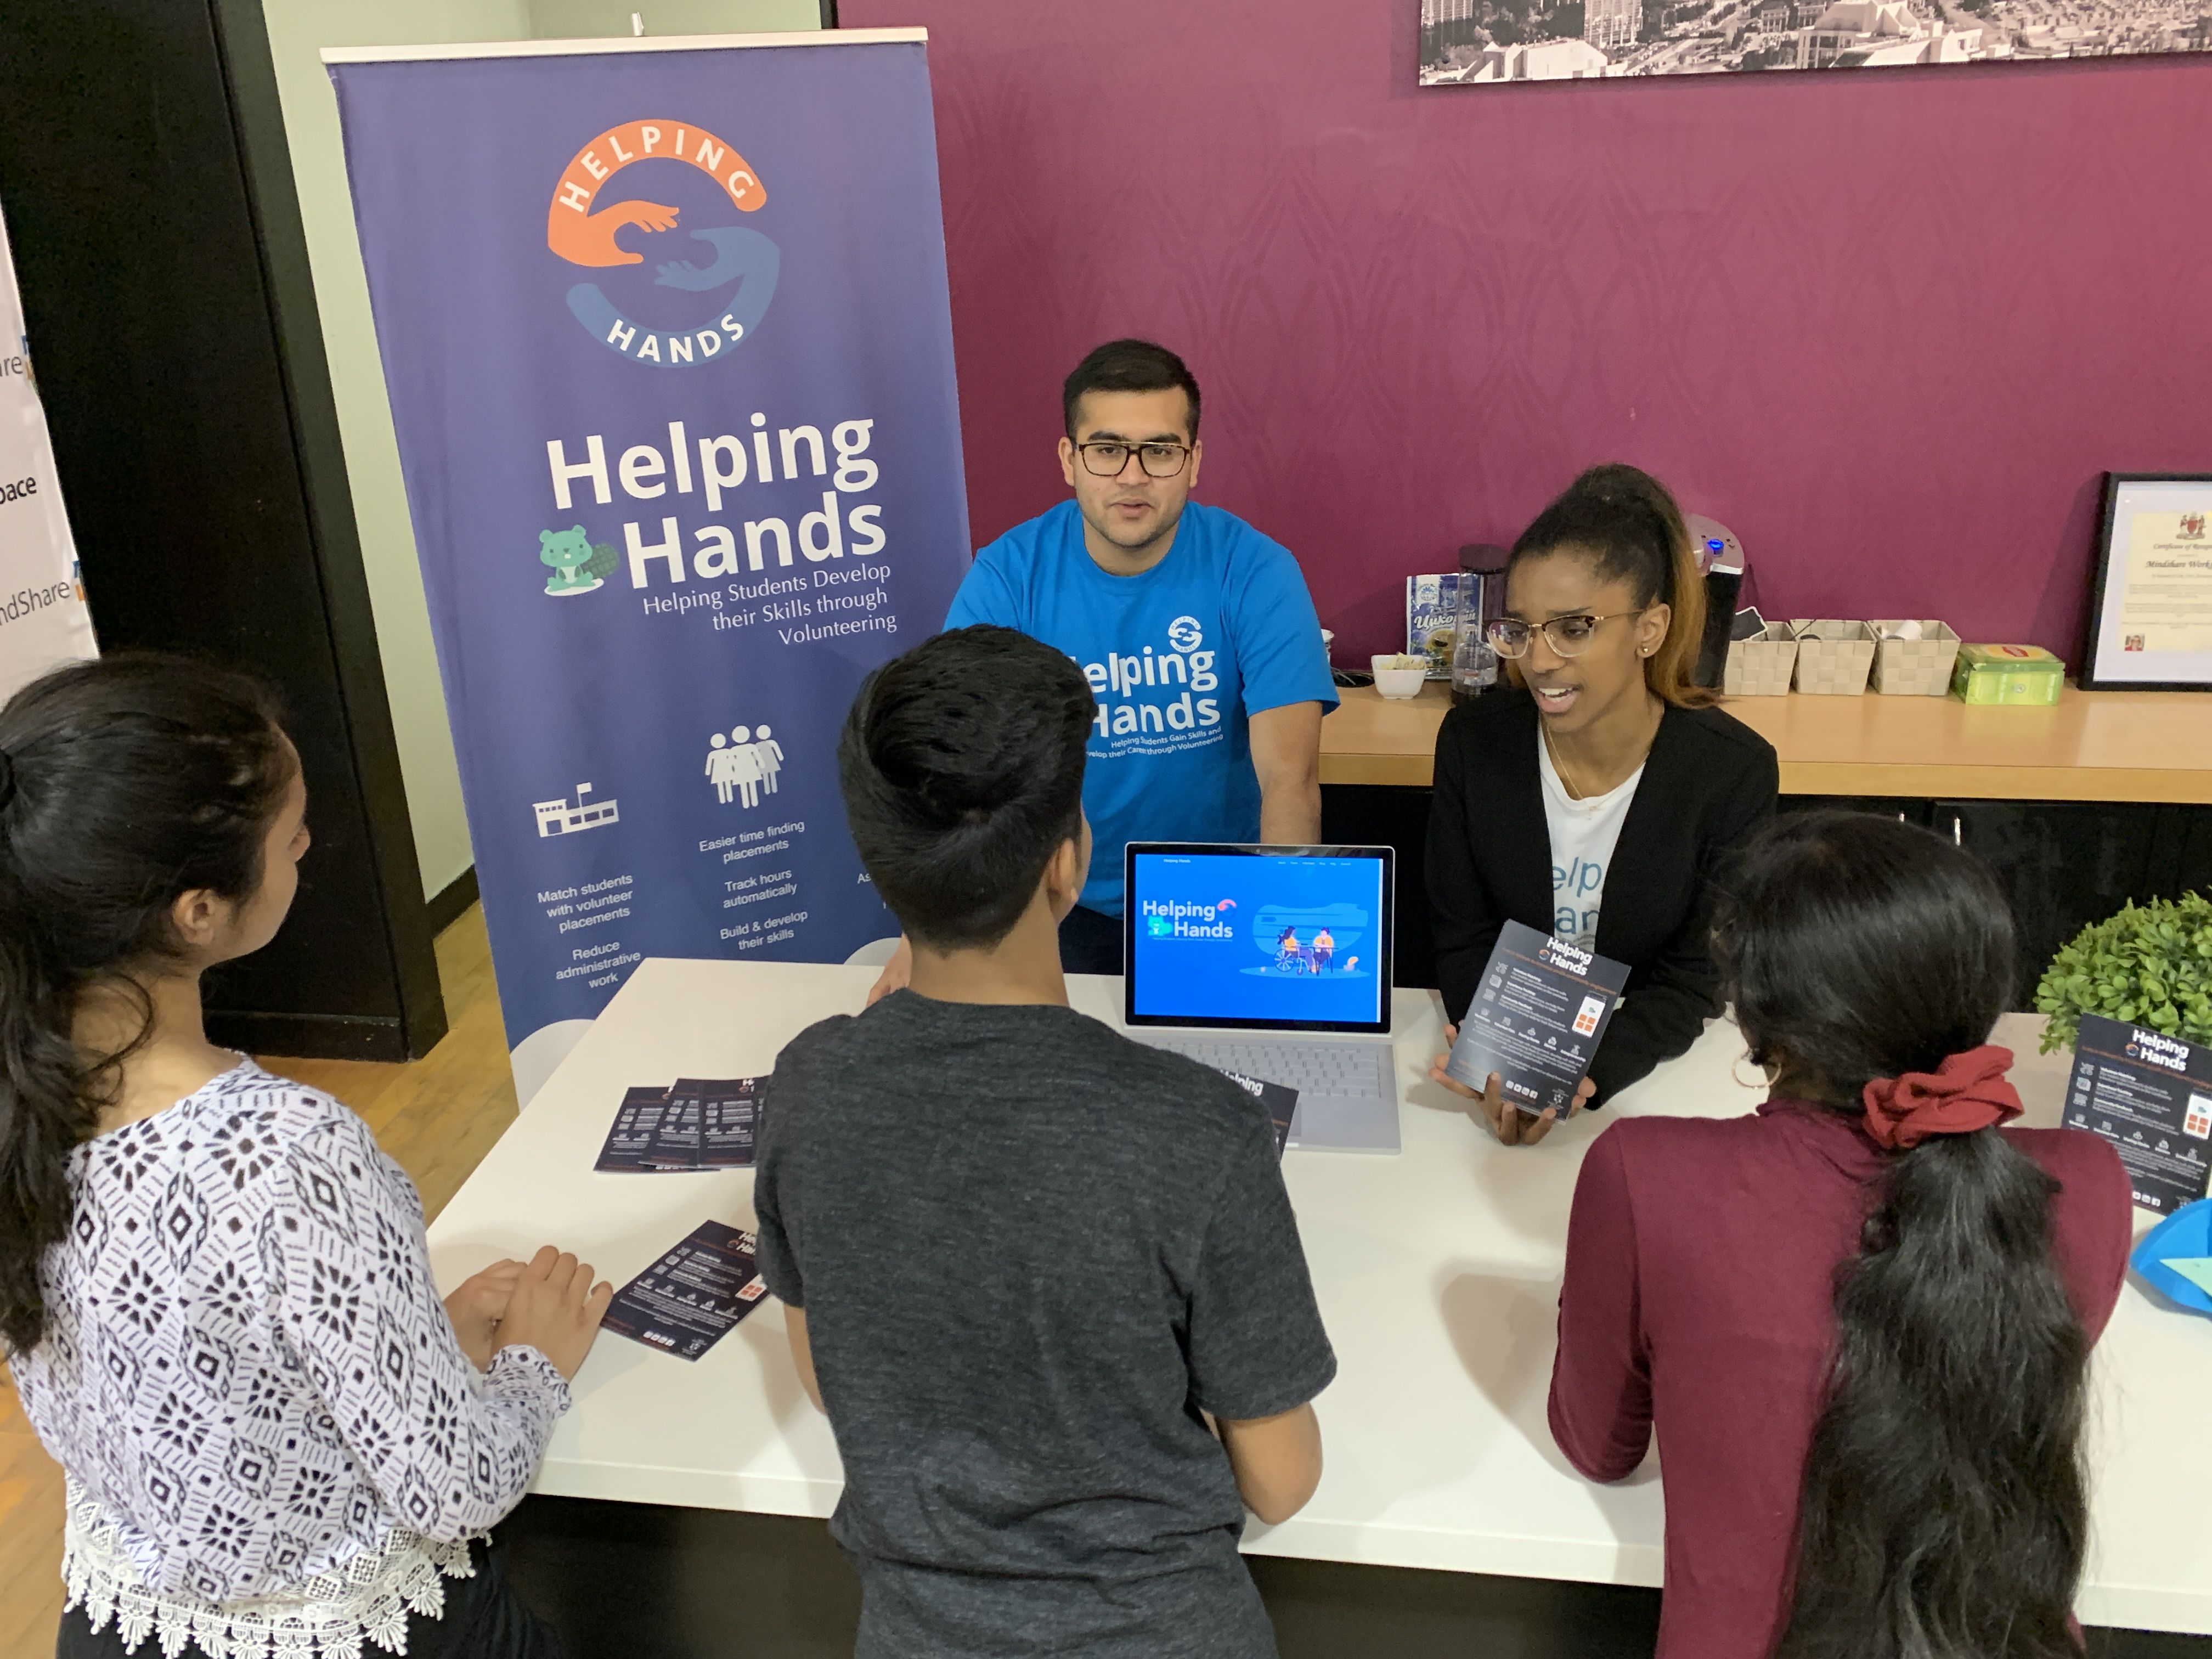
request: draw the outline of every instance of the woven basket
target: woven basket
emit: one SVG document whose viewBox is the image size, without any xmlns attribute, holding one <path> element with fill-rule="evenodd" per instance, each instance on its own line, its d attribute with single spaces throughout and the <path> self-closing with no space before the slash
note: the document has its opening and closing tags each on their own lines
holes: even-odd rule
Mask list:
<svg viewBox="0 0 2212 1659">
<path fill-rule="evenodd" d="M 1922 619 L 1923 637 L 1917 640 L 1880 639 L 1871 675 L 1872 688 L 1880 694 L 1935 696 L 1947 696 L 1960 647 L 1960 636 L 1946 624 L 1931 619 Z M 1882 620 L 1869 624 L 1878 636 L 1899 625 L 1895 621 Z"/>
<path fill-rule="evenodd" d="M 1723 690 L 1726 696 L 1781 696 L 1790 692 L 1799 647 L 1790 629 L 1783 623 L 1768 624 L 1760 633 L 1748 639 L 1730 641 L 1725 661 Z"/>
<path fill-rule="evenodd" d="M 1798 641 L 1794 684 L 1796 692 L 1811 695 L 1859 696 L 1865 690 L 1876 650 L 1875 636 L 1865 623 L 1835 619 L 1796 619 L 1790 624 Z"/>
</svg>

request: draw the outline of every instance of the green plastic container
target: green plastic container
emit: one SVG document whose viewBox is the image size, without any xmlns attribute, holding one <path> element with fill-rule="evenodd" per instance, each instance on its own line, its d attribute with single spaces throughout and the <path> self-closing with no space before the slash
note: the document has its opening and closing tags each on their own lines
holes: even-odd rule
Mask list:
<svg viewBox="0 0 2212 1659">
<path fill-rule="evenodd" d="M 1952 678 L 1951 692 L 1970 705 L 2010 705 L 2049 706 L 2059 702 L 2063 684 L 2063 662 L 2049 651 L 2028 645 L 1970 644 L 1960 647 Z"/>
</svg>

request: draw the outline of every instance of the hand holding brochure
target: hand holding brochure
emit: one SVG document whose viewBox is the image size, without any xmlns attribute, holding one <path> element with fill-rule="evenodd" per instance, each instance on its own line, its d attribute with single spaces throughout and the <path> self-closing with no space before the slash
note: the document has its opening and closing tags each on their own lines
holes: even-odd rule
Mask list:
<svg viewBox="0 0 2212 1659">
<path fill-rule="evenodd" d="M 1628 967 L 1509 920 L 1492 953 L 1446 1066 L 1447 1074 L 1471 1089 L 1481 1091 L 1492 1071 L 1499 1075 L 1503 1097 L 1532 1116 L 1551 1109 L 1565 1116 L 1589 1066 L 1628 977 Z"/>
</svg>

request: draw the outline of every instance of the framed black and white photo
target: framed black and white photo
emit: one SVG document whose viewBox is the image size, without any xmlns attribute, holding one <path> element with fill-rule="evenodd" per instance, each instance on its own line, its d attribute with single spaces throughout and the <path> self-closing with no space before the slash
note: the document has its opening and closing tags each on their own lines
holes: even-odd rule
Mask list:
<svg viewBox="0 0 2212 1659">
<path fill-rule="evenodd" d="M 2212 51 L 2212 16 L 2192 0 L 1397 0 L 1420 9 L 1419 85 L 1508 85 L 1534 81 L 1741 72 L 2106 59 L 2117 56 Z"/>
<path fill-rule="evenodd" d="M 2080 683 L 2085 690 L 2212 690 L 2212 475 L 2106 474 L 2086 661 Z"/>
</svg>

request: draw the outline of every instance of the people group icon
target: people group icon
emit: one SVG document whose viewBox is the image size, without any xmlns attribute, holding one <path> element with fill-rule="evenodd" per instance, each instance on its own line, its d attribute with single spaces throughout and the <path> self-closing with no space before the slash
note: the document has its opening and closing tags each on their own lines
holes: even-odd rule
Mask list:
<svg viewBox="0 0 2212 1659">
<path fill-rule="evenodd" d="M 729 805 L 734 795 L 744 807 L 757 807 L 763 793 L 775 794 L 784 753 L 767 725 L 752 729 L 742 725 L 733 727 L 726 738 L 719 730 L 710 737 L 710 752 L 706 760 L 705 775 L 714 787 L 720 804 Z"/>
</svg>

